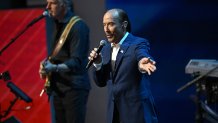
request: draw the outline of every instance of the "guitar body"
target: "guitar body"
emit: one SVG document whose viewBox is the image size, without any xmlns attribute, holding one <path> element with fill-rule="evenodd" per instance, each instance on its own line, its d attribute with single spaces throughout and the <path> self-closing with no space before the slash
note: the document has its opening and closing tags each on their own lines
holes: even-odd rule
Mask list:
<svg viewBox="0 0 218 123">
<path fill-rule="evenodd" d="M 46 80 L 44 85 L 44 89 L 47 95 L 50 96 L 52 92 L 50 79 L 51 73 L 48 73 L 47 77 L 46 75 Z"/>
<path fill-rule="evenodd" d="M 41 97 L 43 93 L 44 93 L 45 91 L 48 96 L 49 98 L 52 92 L 50 79 L 51 77 L 51 72 L 47 72 L 49 73 L 44 74 L 45 80 L 45 82 L 43 90 L 42 90 L 40 95 Z M 50 57 L 46 58 L 46 59 L 42 65 L 44 67 L 42 68 L 43 70 L 45 65 L 49 59 L 50 63 L 51 61 L 51 57 Z"/>
</svg>

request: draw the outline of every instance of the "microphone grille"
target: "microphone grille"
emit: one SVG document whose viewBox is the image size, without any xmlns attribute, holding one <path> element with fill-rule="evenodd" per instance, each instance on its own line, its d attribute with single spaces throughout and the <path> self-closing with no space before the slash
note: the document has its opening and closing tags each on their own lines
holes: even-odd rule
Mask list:
<svg viewBox="0 0 218 123">
<path fill-rule="evenodd" d="M 44 16 L 48 16 L 49 14 L 50 13 L 46 10 L 47 11 L 44 11 L 42 15 Z"/>
<path fill-rule="evenodd" d="M 102 46 L 106 45 L 107 42 L 105 40 L 101 40 L 100 43 L 100 45 L 104 45 Z"/>
</svg>

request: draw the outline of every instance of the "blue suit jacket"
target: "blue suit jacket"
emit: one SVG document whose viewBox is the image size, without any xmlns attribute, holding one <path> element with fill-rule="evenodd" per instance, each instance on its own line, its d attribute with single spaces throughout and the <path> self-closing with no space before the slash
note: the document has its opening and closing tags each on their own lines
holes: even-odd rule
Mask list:
<svg viewBox="0 0 218 123">
<path fill-rule="evenodd" d="M 148 76 L 147 74 L 142 74 L 138 69 L 138 62 L 144 57 L 151 57 L 148 52 L 149 50 L 149 45 L 148 41 L 142 38 L 136 37 L 131 34 L 129 34 L 121 46 L 116 59 L 115 68 L 112 72 L 111 65 L 111 45 L 107 44 L 102 50 L 103 61 L 103 65 L 101 69 L 95 72 L 95 81 L 98 86 L 103 87 L 107 85 L 108 89 L 108 106 L 107 119 L 108 123 L 112 123 L 113 117 L 114 105 L 118 106 L 119 115 L 120 113 L 120 118 L 122 123 L 157 123 L 157 118 L 155 110 L 154 103 L 152 95 L 150 91 Z"/>
</svg>

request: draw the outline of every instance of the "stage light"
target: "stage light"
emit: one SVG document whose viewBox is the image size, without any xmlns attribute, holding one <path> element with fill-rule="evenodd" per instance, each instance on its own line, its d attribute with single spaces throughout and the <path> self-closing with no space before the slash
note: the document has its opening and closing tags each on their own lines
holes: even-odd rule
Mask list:
<svg viewBox="0 0 218 123">
<path fill-rule="evenodd" d="M 11 92 L 15 94 L 15 95 L 23 100 L 28 103 L 33 101 L 32 100 L 32 99 L 19 88 L 14 84 L 12 82 L 8 82 L 7 85 L 8 88 L 10 88 Z"/>
</svg>

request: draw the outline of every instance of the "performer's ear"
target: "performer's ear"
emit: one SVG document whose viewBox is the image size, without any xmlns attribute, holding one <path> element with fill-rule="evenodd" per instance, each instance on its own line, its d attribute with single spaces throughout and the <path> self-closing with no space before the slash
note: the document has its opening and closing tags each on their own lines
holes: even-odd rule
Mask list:
<svg viewBox="0 0 218 123">
<path fill-rule="evenodd" d="M 128 22 L 126 21 L 124 21 L 122 26 L 126 29 L 128 24 Z"/>
<path fill-rule="evenodd" d="M 125 29 L 126 30 L 128 23 L 127 21 L 124 21 L 122 25 L 123 29 Z"/>
</svg>

